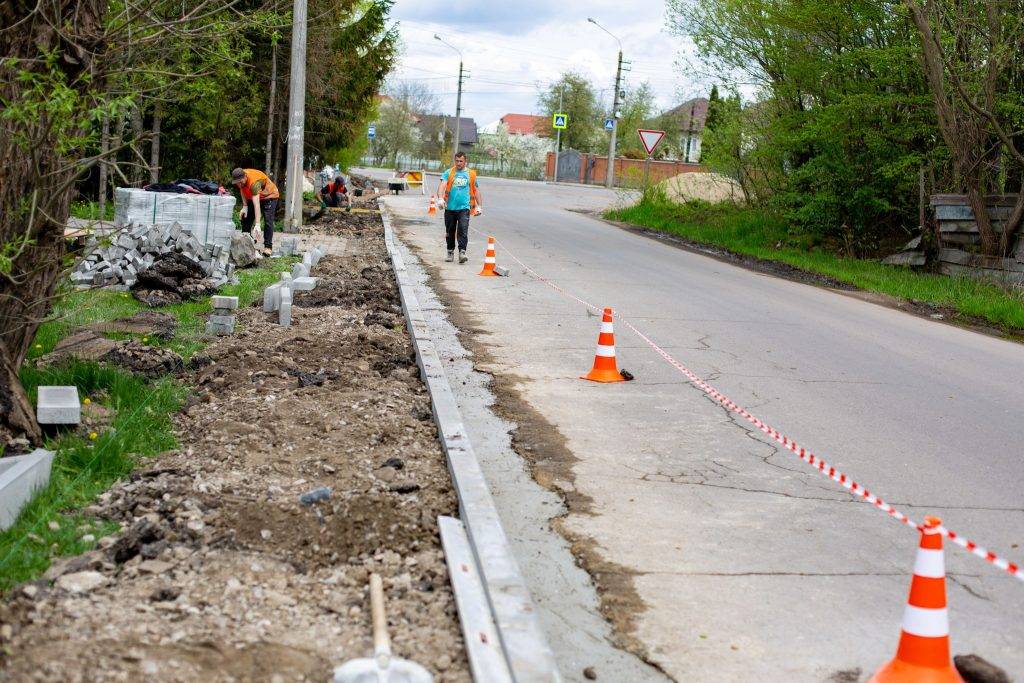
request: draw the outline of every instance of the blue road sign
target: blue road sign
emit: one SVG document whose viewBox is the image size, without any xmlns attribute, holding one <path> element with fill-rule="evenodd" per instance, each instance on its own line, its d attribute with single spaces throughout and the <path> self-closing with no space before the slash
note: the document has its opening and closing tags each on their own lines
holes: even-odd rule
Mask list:
<svg viewBox="0 0 1024 683">
<path fill-rule="evenodd" d="M 375 139 L 376 133 L 376 128 L 375 124 L 370 124 L 368 130 L 368 134 L 367 132 L 368 139 L 372 140 Z"/>
<path fill-rule="evenodd" d="M 554 129 L 567 129 L 567 121 L 568 117 L 567 114 L 561 113 L 555 113 L 553 116 L 553 125 L 552 123 Z"/>
<path fill-rule="evenodd" d="M 615 120 L 612 118 L 605 118 L 604 121 L 604 129 L 607 131 L 612 131 L 615 126 Z"/>
</svg>

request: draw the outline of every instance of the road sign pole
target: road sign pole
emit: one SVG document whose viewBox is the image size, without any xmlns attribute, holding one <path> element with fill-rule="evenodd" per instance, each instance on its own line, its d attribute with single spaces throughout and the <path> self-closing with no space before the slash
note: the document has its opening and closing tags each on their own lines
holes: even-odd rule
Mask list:
<svg viewBox="0 0 1024 683">
<path fill-rule="evenodd" d="M 644 174 L 644 188 L 643 193 L 646 197 L 648 191 L 649 183 L 649 172 L 651 159 L 651 155 L 648 154 L 645 161 Z"/>
<path fill-rule="evenodd" d="M 558 168 L 560 149 L 560 143 L 561 127 L 556 130 L 556 145 L 554 163 L 553 182 L 557 183 L 558 179 Z M 559 103 L 558 112 L 562 111 L 563 102 L 564 86 L 560 88 L 559 99 Z"/>
</svg>

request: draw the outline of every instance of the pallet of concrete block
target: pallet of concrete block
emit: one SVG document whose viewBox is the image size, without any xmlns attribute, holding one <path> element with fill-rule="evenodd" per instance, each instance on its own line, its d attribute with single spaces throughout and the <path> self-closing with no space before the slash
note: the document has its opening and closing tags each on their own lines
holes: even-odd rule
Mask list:
<svg viewBox="0 0 1024 683">
<path fill-rule="evenodd" d="M 215 195 L 157 192 L 152 192 L 135 188 L 115 188 L 115 226 L 165 224 L 177 223 L 203 243 L 212 242 L 216 230 L 234 229 L 233 214 L 236 201 L 233 195 Z"/>
</svg>

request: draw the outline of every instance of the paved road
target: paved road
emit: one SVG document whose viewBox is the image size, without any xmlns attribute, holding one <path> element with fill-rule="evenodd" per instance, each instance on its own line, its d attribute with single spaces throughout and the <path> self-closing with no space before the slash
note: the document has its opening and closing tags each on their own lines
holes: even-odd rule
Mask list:
<svg viewBox="0 0 1024 683">
<path fill-rule="evenodd" d="M 637 376 L 632 384 L 598 385 L 577 380 L 591 363 L 598 323 L 582 308 L 514 266 L 510 279 L 477 278 L 484 242 L 473 234 L 469 265 L 444 264 L 440 221 L 425 225 L 423 198 L 403 197 L 392 202 L 398 215 L 411 219 L 399 231 L 405 241 L 439 263 L 441 284 L 461 294 L 459 305 L 478 322 L 477 336 L 495 358 L 494 373 L 515 379 L 523 398 L 548 418 L 576 457 L 570 481 L 559 482 L 593 502 L 563 520 L 570 532 L 592 541 L 601 558 L 628 574 L 643 604 L 633 630 L 649 658 L 678 680 L 826 680 L 836 672 L 860 668 L 865 675 L 894 654 L 916 540 L 915 534 L 850 496 L 711 402 L 637 338 L 618 326 L 619 363 Z M 483 179 L 487 215 L 473 222 L 539 272 L 590 302 L 614 307 L 665 349 L 723 392 L 918 519 L 927 513 L 1020 562 L 1024 554 L 1024 482 L 1020 441 L 1024 420 L 1024 347 L 908 315 L 830 291 L 770 278 L 629 233 L 569 209 L 594 208 L 617 200 L 604 190 Z M 954 547 L 947 548 L 953 652 L 981 654 L 1018 677 L 1024 674 L 1024 586 Z M 514 265 L 500 249 L 498 264 Z"/>
</svg>

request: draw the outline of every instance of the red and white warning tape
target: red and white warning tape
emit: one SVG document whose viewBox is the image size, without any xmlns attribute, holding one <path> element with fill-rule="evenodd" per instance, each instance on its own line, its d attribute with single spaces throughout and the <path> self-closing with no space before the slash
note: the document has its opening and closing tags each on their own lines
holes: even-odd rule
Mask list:
<svg viewBox="0 0 1024 683">
<path fill-rule="evenodd" d="M 639 330 L 625 318 L 617 316 L 619 320 L 668 363 L 678 370 L 703 392 L 725 408 L 739 415 L 808 464 L 830 479 L 840 484 L 852 495 L 859 497 L 908 527 L 922 531 L 924 526 L 919 524 L 819 457 L 808 451 L 734 402 L 703 380 Z M 943 526 L 939 526 L 938 533 L 964 549 L 1018 579 L 1024 582 L 1024 569 Z M 567 291 L 526 264 L 496 239 L 495 244 L 502 246 L 502 251 L 533 277 L 570 299 L 597 313 L 602 313 L 602 309 Z M 482 235 L 477 229 L 471 228 L 475 232 Z"/>
</svg>

